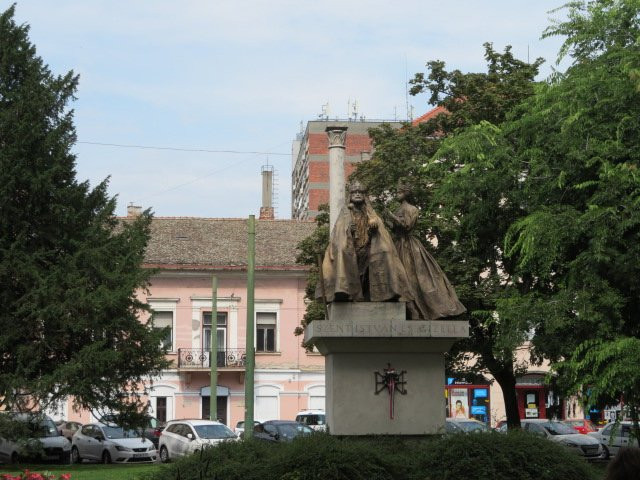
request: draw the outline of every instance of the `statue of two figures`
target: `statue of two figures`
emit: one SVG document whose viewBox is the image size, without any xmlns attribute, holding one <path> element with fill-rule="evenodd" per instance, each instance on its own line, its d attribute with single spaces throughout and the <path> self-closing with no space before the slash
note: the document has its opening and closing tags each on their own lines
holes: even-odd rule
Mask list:
<svg viewBox="0 0 640 480">
<path fill-rule="evenodd" d="M 367 196 L 366 188 L 357 180 L 349 185 L 349 202 L 342 209 L 332 230 L 329 244 L 326 250 L 322 264 L 322 281 L 315 295 L 326 302 L 355 302 L 364 301 L 377 302 L 392 301 L 407 302 L 407 318 L 412 319 L 432 320 L 457 316 L 467 311 L 458 299 L 455 291 L 443 271 L 421 242 L 413 233 L 418 217 L 419 209 L 410 203 L 412 191 L 408 184 L 401 182 L 398 187 L 397 199 L 401 204 L 395 212 L 385 212 L 394 235 L 393 239 L 383 220 L 374 210 Z"/>
</svg>

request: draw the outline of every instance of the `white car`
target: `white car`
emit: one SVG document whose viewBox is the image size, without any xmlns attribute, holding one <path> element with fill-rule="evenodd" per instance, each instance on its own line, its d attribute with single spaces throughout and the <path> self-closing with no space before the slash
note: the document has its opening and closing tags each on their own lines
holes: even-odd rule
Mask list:
<svg viewBox="0 0 640 480">
<path fill-rule="evenodd" d="M 100 461 L 107 464 L 112 462 L 120 463 L 156 462 L 157 458 L 157 450 L 151 441 L 141 436 L 134 430 L 127 430 L 112 424 L 107 425 L 99 423 L 83 425 L 73 436 L 71 453 L 73 463 L 80 463 L 84 460 Z"/>
<path fill-rule="evenodd" d="M 604 457 L 615 456 L 621 448 L 633 446 L 638 447 L 638 440 L 632 438 L 632 422 L 627 421 L 617 423 L 610 423 L 598 431 L 588 433 L 588 435 L 598 440 L 604 448 Z"/>
<path fill-rule="evenodd" d="M 594 460 L 602 458 L 604 454 L 603 448 L 598 440 L 588 435 L 580 434 L 571 427 L 559 421 L 540 419 L 525 419 L 521 421 L 521 425 L 524 430 L 534 434 L 542 436 L 552 441 L 568 447 L 573 451 L 589 460 Z"/>
<path fill-rule="evenodd" d="M 186 420 L 173 420 L 168 422 L 159 439 L 159 450 L 160 460 L 165 463 L 176 458 L 196 453 L 203 449 L 224 441 L 238 441 L 237 435 L 225 425 L 219 422 L 215 421 L 195 419 L 188 419 Z"/>
<path fill-rule="evenodd" d="M 303 424 L 308 426 L 313 429 L 317 431 L 326 431 L 326 415 L 324 410 L 305 410 L 299 412 L 296 416 L 295 421 Z"/>
<path fill-rule="evenodd" d="M 29 437 L 25 442 L 39 442 L 42 449 L 40 456 L 40 460 L 53 460 L 58 461 L 63 464 L 68 464 L 70 460 L 71 448 L 71 443 L 57 430 L 56 426 L 50 417 L 24 413 L 6 413 L 12 416 L 14 420 L 27 423 L 29 432 Z M 23 453 L 20 443 L 0 438 L 0 461 L 14 464 L 19 462 Z"/>
<path fill-rule="evenodd" d="M 234 429 L 235 434 L 239 436 L 240 437 L 244 432 L 244 421 L 242 420 L 240 421 L 238 421 L 235 428 Z M 261 422 L 257 421 L 254 421 L 254 426 L 259 424 Z"/>
</svg>

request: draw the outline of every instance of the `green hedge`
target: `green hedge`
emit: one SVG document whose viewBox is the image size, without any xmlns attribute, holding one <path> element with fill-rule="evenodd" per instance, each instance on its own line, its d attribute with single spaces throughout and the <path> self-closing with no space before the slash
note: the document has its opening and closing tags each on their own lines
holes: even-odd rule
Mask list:
<svg viewBox="0 0 640 480">
<path fill-rule="evenodd" d="M 514 432 L 507 435 L 494 433 L 450 435 L 425 439 L 387 438 L 339 438 L 320 434 L 283 444 L 273 444 L 256 441 L 227 443 L 195 456 L 184 458 L 144 477 L 145 480 L 199 480 L 203 479 L 230 480 L 309 480 L 313 479 L 332 480 L 451 480 L 456 479 L 485 480 L 588 480 L 596 478 L 594 471 L 584 460 L 566 448 L 543 439 L 519 432 Z"/>
</svg>

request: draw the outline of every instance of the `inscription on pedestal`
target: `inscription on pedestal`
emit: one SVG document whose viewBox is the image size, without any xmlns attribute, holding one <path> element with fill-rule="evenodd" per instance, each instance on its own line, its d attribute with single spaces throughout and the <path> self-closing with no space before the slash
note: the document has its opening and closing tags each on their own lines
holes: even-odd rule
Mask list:
<svg viewBox="0 0 640 480">
<path fill-rule="evenodd" d="M 317 337 L 452 337 L 459 338 L 468 336 L 468 322 L 464 321 L 393 321 L 372 323 L 340 321 L 314 321 L 309 327 L 313 332 L 312 336 Z"/>
</svg>

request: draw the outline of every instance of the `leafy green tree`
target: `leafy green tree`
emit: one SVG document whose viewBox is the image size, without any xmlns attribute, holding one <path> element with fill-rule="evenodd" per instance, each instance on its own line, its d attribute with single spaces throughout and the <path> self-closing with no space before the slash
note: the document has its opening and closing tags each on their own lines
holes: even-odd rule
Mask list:
<svg viewBox="0 0 640 480">
<path fill-rule="evenodd" d="M 568 368 L 558 364 L 558 371 L 572 373 L 566 383 L 576 391 L 575 371 L 585 373 L 582 393 L 589 391 L 591 382 L 597 392 L 608 391 L 611 396 L 634 398 L 640 386 L 636 384 L 634 393 L 620 376 L 627 361 L 640 362 L 637 349 L 629 347 L 640 335 L 640 269 L 640 139 L 637 134 L 640 124 L 640 3 L 636 0 L 605 0 L 568 3 L 568 19 L 551 26 L 544 34 L 567 36 L 560 55 L 571 55 L 573 62 L 567 71 L 541 87 L 536 96 L 521 105 L 519 118 L 504 127 L 523 169 L 519 202 L 526 215 L 511 226 L 504 247 L 521 275 L 535 280 L 535 292 L 529 298 L 535 335 L 533 339 L 536 354 L 558 362 L 567 361 Z M 605 360 L 608 373 L 596 382 L 588 370 L 601 371 Z M 608 355 L 609 351 L 623 351 L 632 358 Z"/>
<path fill-rule="evenodd" d="M 328 204 L 323 204 L 319 206 L 319 214 L 315 217 L 316 228 L 310 236 L 301 241 L 297 247 L 299 251 L 296 262 L 301 264 L 310 266 L 305 293 L 305 298 L 308 302 L 305 314 L 301 321 L 301 325 L 293 332 L 297 335 L 303 335 L 305 326 L 315 320 L 321 320 L 325 318 L 326 308 L 324 302 L 319 301 L 315 298 L 316 288 L 319 278 L 319 270 L 320 261 L 329 241 L 329 208 Z"/>
<path fill-rule="evenodd" d="M 580 344 L 569 359 L 556 365 L 556 369 L 560 376 L 567 391 L 579 392 L 587 405 L 608 404 L 617 404 L 621 399 L 624 403 L 625 410 L 634 422 L 634 438 L 640 439 L 639 417 L 640 413 L 640 370 L 637 363 L 640 358 L 640 339 L 633 337 L 619 337 L 613 340 L 607 341 L 598 339 L 586 341 Z"/>
<path fill-rule="evenodd" d="M 513 57 L 509 47 L 502 53 L 495 52 L 490 44 L 485 44 L 487 73 L 463 73 L 457 70 L 447 71 L 442 61 L 428 62 L 429 75 L 419 74 L 414 78 L 412 93 L 430 91 L 432 103 L 445 107 L 447 111 L 426 123 L 396 131 L 384 127 L 370 132 L 376 148 L 374 158 L 358 167 L 356 175 L 368 184 L 381 205 L 386 203 L 399 178 L 406 177 L 413 183 L 415 202 L 421 209 L 418 231 L 455 287 L 462 303 L 467 307 L 470 326 L 470 338 L 456 343 L 449 355 L 449 369 L 465 375 L 488 370 L 502 388 L 509 425 L 520 425 L 515 388 L 516 378 L 527 365 L 516 362 L 516 350 L 527 338 L 529 326 L 526 308 L 518 300 L 530 286 L 516 281 L 513 276 L 513 263 L 504 254 L 504 239 L 511 224 L 523 214 L 515 199 L 519 188 L 518 165 L 513 159 L 512 145 L 504 139 L 500 126 L 514 106 L 535 93 L 535 77 L 542 59 L 529 64 Z"/>
<path fill-rule="evenodd" d="M 58 400 L 71 397 L 77 406 L 99 411 L 119 411 L 133 419 L 144 406 L 138 395 L 148 375 L 156 375 L 167 365 L 161 345 L 163 332 L 154 330 L 151 324 L 139 322 L 139 315 L 150 308 L 136 297 L 136 293 L 147 286 L 150 272 L 141 268 L 152 215 L 147 211 L 131 222 L 120 222 L 114 217 L 115 199 L 108 197 L 106 180 L 94 188 L 76 180 L 75 158 L 70 149 L 76 140 L 72 111 L 68 107 L 78 84 L 78 77 L 71 72 L 61 76 L 52 74 L 28 39 L 28 26 L 15 24 L 13 6 L 0 15 L 0 304 L 0 409 L 26 410 L 55 404 Z"/>
</svg>

